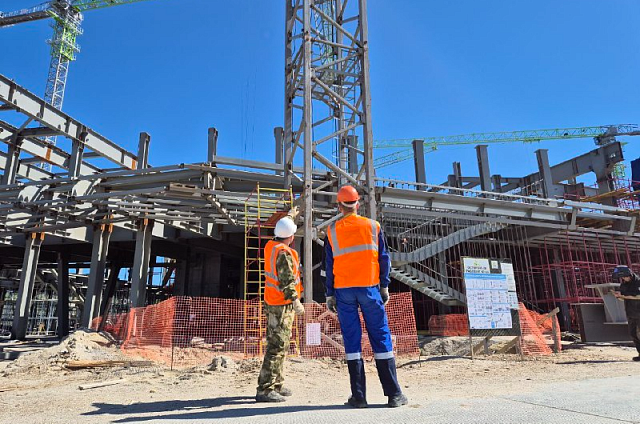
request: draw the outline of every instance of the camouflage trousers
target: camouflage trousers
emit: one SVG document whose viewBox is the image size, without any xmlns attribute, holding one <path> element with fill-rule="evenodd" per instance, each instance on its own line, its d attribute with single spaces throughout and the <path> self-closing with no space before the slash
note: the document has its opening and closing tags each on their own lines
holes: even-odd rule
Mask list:
<svg viewBox="0 0 640 424">
<path fill-rule="evenodd" d="M 283 372 L 285 356 L 290 346 L 291 333 L 295 315 L 292 305 L 274 306 L 265 304 L 264 307 L 267 317 L 267 321 L 266 350 L 258 381 L 257 394 L 264 394 L 282 387 L 284 379 Z"/>
</svg>

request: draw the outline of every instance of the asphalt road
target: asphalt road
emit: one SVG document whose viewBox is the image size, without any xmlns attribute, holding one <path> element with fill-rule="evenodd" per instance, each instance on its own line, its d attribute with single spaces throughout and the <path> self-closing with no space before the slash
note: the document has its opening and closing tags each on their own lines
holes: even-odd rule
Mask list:
<svg viewBox="0 0 640 424">
<path fill-rule="evenodd" d="M 442 401 L 430 401 L 427 394 L 421 399 L 410 399 L 409 405 L 401 408 L 391 409 L 382 404 L 373 404 L 367 409 L 352 409 L 343 405 L 325 404 L 316 400 L 313 404 L 306 403 L 304 399 L 291 398 L 290 402 L 275 404 L 256 404 L 252 397 L 235 397 L 204 399 L 189 401 L 167 401 L 133 404 L 124 408 L 120 405 L 94 404 L 97 410 L 82 414 L 81 422 L 91 416 L 116 423 L 285 423 L 289 424 L 302 423 L 340 424 L 375 423 L 544 423 L 640 423 L 640 379 L 636 376 L 628 376 L 539 385 L 534 392 L 512 396 L 482 397 L 482 393 L 475 393 L 478 397 L 452 398 Z"/>
</svg>

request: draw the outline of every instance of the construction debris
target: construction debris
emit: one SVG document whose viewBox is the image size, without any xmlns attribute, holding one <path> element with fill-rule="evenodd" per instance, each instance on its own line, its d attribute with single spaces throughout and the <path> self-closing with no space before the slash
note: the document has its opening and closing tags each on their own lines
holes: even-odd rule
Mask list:
<svg viewBox="0 0 640 424">
<path fill-rule="evenodd" d="M 116 345 L 115 341 L 107 334 L 88 331 L 78 330 L 63 340 L 58 345 L 26 353 L 20 356 L 12 363 L 8 365 L 5 371 L 6 374 L 19 373 L 43 373 L 61 370 L 67 368 L 91 368 L 99 364 L 103 366 L 131 366 L 132 363 L 140 367 L 141 362 L 130 356 L 125 356 Z M 145 360 L 146 365 L 151 363 Z"/>
</svg>

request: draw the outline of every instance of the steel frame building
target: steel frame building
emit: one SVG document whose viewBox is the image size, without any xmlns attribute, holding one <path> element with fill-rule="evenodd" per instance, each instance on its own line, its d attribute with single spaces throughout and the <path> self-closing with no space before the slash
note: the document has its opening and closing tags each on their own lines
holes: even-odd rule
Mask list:
<svg viewBox="0 0 640 424">
<path fill-rule="evenodd" d="M 538 169 L 525 176 L 507 178 L 490 174 L 487 145 L 477 146 L 478 176 L 463 176 L 458 162 L 453 165 L 454 171 L 442 185 L 426 184 L 423 144 L 414 142 L 416 181 L 400 181 L 376 178 L 373 164 L 366 0 L 287 0 L 284 127 L 275 129 L 275 163 L 217 156 L 217 129 L 210 128 L 207 135 L 207 157 L 202 163 L 151 166 L 148 162 L 151 136 L 141 132 L 136 153 L 129 151 L 4 76 L 0 76 L 0 112 L 12 115 L 12 123 L 0 119 L 0 138 L 9 148 L 0 154 L 0 167 L 4 170 L 0 188 L 0 286 L 3 294 L 17 291 L 10 332 L 13 338 L 24 339 L 32 330 L 29 324 L 34 287 L 43 281 L 44 270 L 56 282 L 58 334 L 69 332 L 69 298 L 82 310 L 78 325 L 89 326 L 92 320 L 108 310 L 123 269 L 130 273 L 119 285 L 128 289 L 128 307 L 140 307 L 159 296 L 178 295 L 240 297 L 245 216 L 256 213 L 255 198 L 247 200 L 256 187 L 292 189 L 304 216 L 301 231 L 306 300 L 323 301 L 320 264 L 324 229 L 338 218 L 334 199 L 340 184 L 355 184 L 363 195 L 366 214 L 383 222 L 392 252 L 392 279 L 416 291 L 416 306 L 427 299 L 442 312 L 465 303 L 457 262 L 462 255 L 475 254 L 516 259 L 521 297 L 533 306 L 562 305 L 566 328 L 571 325 L 570 303 L 590 296 L 566 288 L 583 283 L 566 273 L 575 261 L 562 259 L 575 250 L 601 251 L 598 261 L 587 259 L 588 266 L 606 268 L 622 260 L 640 265 L 636 213 L 618 206 L 610 176 L 614 165 L 623 160 L 621 143 L 614 142 L 560 164 L 550 165 L 545 150 L 537 150 Z M 594 172 L 599 186 L 593 190 L 576 183 L 576 177 Z M 46 143 L 46 136 L 69 139 L 70 149 Z M 161 284 L 154 283 L 152 270 L 161 269 Z M 600 203 L 579 201 L 587 196 L 599 196 Z M 45 160 L 51 169 L 36 166 Z"/>
</svg>

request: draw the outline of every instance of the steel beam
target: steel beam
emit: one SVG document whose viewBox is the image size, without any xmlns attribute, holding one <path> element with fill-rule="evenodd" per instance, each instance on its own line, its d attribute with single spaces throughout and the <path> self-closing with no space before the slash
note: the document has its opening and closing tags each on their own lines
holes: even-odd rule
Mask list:
<svg viewBox="0 0 640 424">
<path fill-rule="evenodd" d="M 89 328 L 93 319 L 98 316 L 101 303 L 102 294 L 105 277 L 105 270 L 110 238 L 112 231 L 112 226 L 104 224 L 95 226 L 93 233 L 93 242 L 90 272 L 81 323 L 81 327 Z"/>
<path fill-rule="evenodd" d="M 146 303 L 146 287 L 149 269 L 152 235 L 153 221 L 147 219 L 139 220 L 134 255 L 133 264 L 131 270 L 131 284 L 130 299 L 131 307 L 143 307 Z"/>
<path fill-rule="evenodd" d="M 57 286 L 57 296 L 58 294 L 57 311 L 58 320 L 57 329 L 57 336 L 62 339 L 69 334 L 69 259 L 69 255 L 66 251 L 65 253 L 58 253 L 58 264 L 57 271 L 58 275 Z"/>
<path fill-rule="evenodd" d="M 276 170 L 276 175 L 283 175 L 284 167 L 284 133 L 282 127 L 274 127 L 275 151 L 275 163 L 283 170 Z"/>
<path fill-rule="evenodd" d="M 8 141 L 15 137 L 20 137 L 20 149 L 24 152 L 29 153 L 39 160 L 34 159 L 34 161 L 40 162 L 44 161 L 48 163 L 64 169 L 72 168 L 77 170 L 77 175 L 93 174 L 101 170 L 95 166 L 76 158 L 74 164 L 70 163 L 74 160 L 76 144 L 79 144 L 84 151 L 84 144 L 78 141 L 73 142 L 73 149 L 71 155 L 60 148 L 54 145 L 49 144 L 44 141 L 34 137 L 30 137 L 25 135 L 30 128 L 26 128 L 21 130 L 1 120 L 0 125 L 4 137 L 0 140 L 12 144 Z M 24 159 L 22 163 L 28 163 Z M 90 155 L 85 155 L 81 157 L 86 157 Z"/>
<path fill-rule="evenodd" d="M 303 0 L 303 62 L 303 78 L 304 82 L 303 89 L 303 161 L 304 165 L 303 186 L 303 199 L 304 203 L 303 218 L 303 282 L 305 295 L 310 296 L 309 301 L 313 295 L 313 198 L 312 186 L 313 166 L 313 157 L 314 149 L 312 125 L 313 121 L 312 108 L 312 91 L 313 91 L 311 70 L 312 66 L 311 16 L 311 6 L 312 0 Z"/>
<path fill-rule="evenodd" d="M 491 176 L 490 171 L 488 154 L 487 145 L 480 145 L 476 146 L 478 166 L 480 178 L 481 191 L 491 191 Z"/>
<path fill-rule="evenodd" d="M 44 234 L 31 233 L 27 237 L 20 277 L 20 284 L 14 312 L 13 323 L 11 331 L 12 338 L 18 340 L 24 340 L 26 336 L 32 296 L 39 257 Z"/>
<path fill-rule="evenodd" d="M 541 177 L 541 183 L 542 193 L 544 198 L 550 198 L 552 194 L 553 183 L 552 178 L 551 168 L 549 162 L 547 149 L 539 149 L 535 151 L 538 165 L 539 174 Z"/>
<path fill-rule="evenodd" d="M 414 163 L 415 177 L 417 183 L 426 184 L 426 175 L 424 155 L 424 144 L 422 140 L 413 140 L 412 142 L 414 158 Z M 418 185 L 417 188 L 419 190 L 426 190 L 425 186 Z"/>
<path fill-rule="evenodd" d="M 4 167 L 4 171 L 1 182 L 2 185 L 10 185 L 15 184 L 17 175 L 19 171 L 20 159 L 19 159 L 21 151 L 19 146 L 20 142 L 19 140 L 15 140 L 15 142 L 10 144 L 6 157 Z"/>
<path fill-rule="evenodd" d="M 358 140 L 357 136 L 350 135 L 346 137 L 348 149 L 347 154 L 347 169 L 350 174 L 354 175 L 358 173 L 358 156 L 357 152 Z"/>
<path fill-rule="evenodd" d="M 115 163 L 130 169 L 135 169 L 138 158 L 134 155 L 98 133 L 82 124 L 19 85 L 12 81 L 4 75 L 0 75 L 0 101 L 16 110 L 37 121 L 41 124 L 72 140 L 83 142 L 89 149 L 100 154 L 105 158 Z"/>
<path fill-rule="evenodd" d="M 149 166 L 148 160 L 149 156 L 150 136 L 147 132 L 142 132 L 139 134 L 138 155 L 138 160 L 137 164 L 136 169 L 147 169 Z"/>
</svg>

